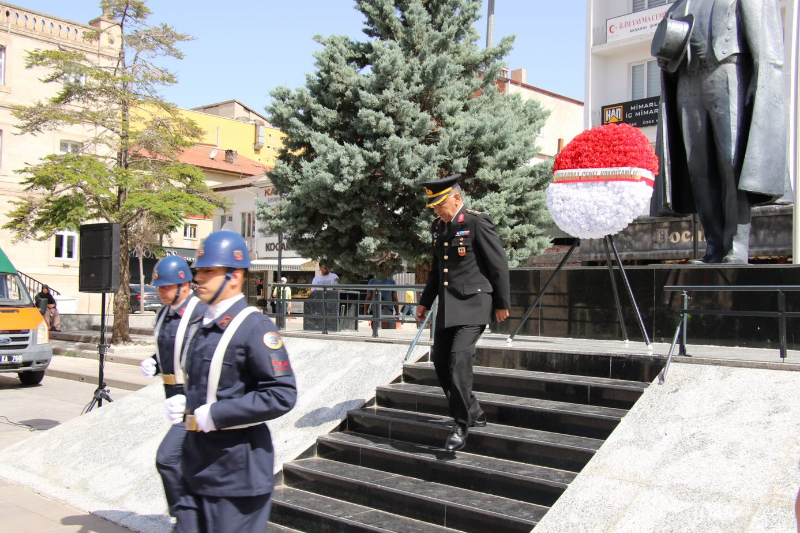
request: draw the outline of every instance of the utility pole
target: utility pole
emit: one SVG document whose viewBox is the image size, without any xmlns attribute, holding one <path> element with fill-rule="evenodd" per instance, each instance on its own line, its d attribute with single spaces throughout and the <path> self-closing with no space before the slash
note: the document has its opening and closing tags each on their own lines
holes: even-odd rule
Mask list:
<svg viewBox="0 0 800 533">
<path fill-rule="evenodd" d="M 495 0 L 488 0 L 487 28 L 486 47 L 487 49 L 493 46 L 494 17 Z"/>
</svg>

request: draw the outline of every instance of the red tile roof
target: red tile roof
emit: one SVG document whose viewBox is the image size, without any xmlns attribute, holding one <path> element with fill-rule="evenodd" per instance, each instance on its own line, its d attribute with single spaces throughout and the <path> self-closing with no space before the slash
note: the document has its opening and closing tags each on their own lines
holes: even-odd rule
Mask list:
<svg viewBox="0 0 800 533">
<path fill-rule="evenodd" d="M 179 160 L 184 163 L 195 165 L 202 168 L 236 174 L 242 174 L 250 176 L 262 174 L 266 171 L 266 167 L 257 161 L 250 159 L 239 154 L 236 159 L 236 163 L 229 163 L 225 161 L 225 150 L 206 146 L 200 146 L 196 145 L 187 149 L 179 156 Z M 213 153 L 214 157 L 210 157 Z"/>
<path fill-rule="evenodd" d="M 225 161 L 225 150 L 208 146 L 199 145 L 195 145 L 184 150 L 178 158 L 182 163 L 191 164 L 199 167 L 205 169 L 239 175 L 253 176 L 263 174 L 268 168 L 256 161 L 248 158 L 241 155 L 237 155 L 236 163 L 229 163 Z M 153 157 L 145 150 L 141 150 L 137 155 L 143 157 Z M 156 159 L 166 159 L 162 156 L 156 156 Z"/>
</svg>

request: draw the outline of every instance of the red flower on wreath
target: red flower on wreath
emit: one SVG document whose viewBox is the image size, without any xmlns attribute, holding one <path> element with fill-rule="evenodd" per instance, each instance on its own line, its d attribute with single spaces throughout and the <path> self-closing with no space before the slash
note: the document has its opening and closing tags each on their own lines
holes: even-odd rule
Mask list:
<svg viewBox="0 0 800 533">
<path fill-rule="evenodd" d="M 553 171 L 587 168 L 633 167 L 646 169 L 658 175 L 659 165 L 658 159 L 648 139 L 639 129 L 623 123 L 596 127 L 585 131 L 577 136 L 556 156 Z"/>
</svg>

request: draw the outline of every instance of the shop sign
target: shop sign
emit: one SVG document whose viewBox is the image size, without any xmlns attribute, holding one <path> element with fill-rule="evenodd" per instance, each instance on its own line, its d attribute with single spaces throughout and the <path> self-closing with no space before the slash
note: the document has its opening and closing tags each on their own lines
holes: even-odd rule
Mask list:
<svg viewBox="0 0 800 533">
<path fill-rule="evenodd" d="M 653 126 L 657 125 L 659 109 L 659 97 L 653 97 L 642 99 L 605 106 L 601 107 L 602 119 L 603 125 L 619 123 L 625 123 L 635 127 L 640 127 Z"/>
<path fill-rule="evenodd" d="M 611 19 L 606 19 L 607 29 L 606 42 L 609 43 L 642 35 L 652 34 L 664 16 L 666 12 L 671 6 L 671 3 L 646 10 L 635 12 Z"/>
</svg>

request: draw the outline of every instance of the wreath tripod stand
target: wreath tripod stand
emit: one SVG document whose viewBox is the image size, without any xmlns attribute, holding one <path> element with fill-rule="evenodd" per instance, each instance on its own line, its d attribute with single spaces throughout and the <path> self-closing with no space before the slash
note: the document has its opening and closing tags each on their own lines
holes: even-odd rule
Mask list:
<svg viewBox="0 0 800 533">
<path fill-rule="evenodd" d="M 627 331 L 624 321 L 620 299 L 615 278 L 611 254 L 612 250 L 629 297 L 633 306 L 640 330 L 648 350 L 652 351 L 652 345 L 649 338 L 640 312 L 624 268 L 612 236 L 608 235 L 603 238 L 606 253 L 607 263 L 622 335 L 625 342 L 629 342 Z M 576 239 L 542 288 L 533 304 L 527 309 L 520 322 L 512 334 L 508 337 L 507 342 L 511 343 L 515 337 L 520 331 L 536 307 L 541 304 L 544 295 L 555 277 L 564 266 L 580 242 L 580 239 Z"/>
</svg>

